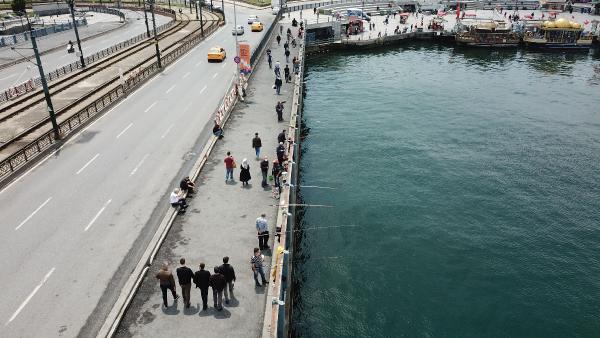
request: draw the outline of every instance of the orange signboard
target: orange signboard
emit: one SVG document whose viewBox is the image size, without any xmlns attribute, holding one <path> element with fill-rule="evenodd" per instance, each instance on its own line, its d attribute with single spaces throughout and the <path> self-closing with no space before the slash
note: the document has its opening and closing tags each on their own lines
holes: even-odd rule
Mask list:
<svg viewBox="0 0 600 338">
<path fill-rule="evenodd" d="M 251 65 L 250 60 L 251 56 L 250 51 L 250 46 L 248 43 L 244 42 L 240 42 L 239 45 L 240 68 L 240 72 L 244 74 L 249 74 L 251 71 Z"/>
</svg>

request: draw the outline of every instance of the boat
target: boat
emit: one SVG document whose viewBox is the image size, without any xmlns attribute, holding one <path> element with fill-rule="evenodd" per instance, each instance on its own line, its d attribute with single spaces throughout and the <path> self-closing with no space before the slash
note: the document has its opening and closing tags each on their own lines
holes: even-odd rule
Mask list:
<svg viewBox="0 0 600 338">
<path fill-rule="evenodd" d="M 561 19 L 542 22 L 527 28 L 523 37 L 523 41 L 526 47 L 532 49 L 578 49 L 587 50 L 591 47 L 594 36 L 590 33 L 583 34 L 584 27 L 579 23 L 562 18 Z"/>
<path fill-rule="evenodd" d="M 489 47 L 498 48 L 517 47 L 521 41 L 519 35 L 510 28 L 505 26 L 502 22 L 491 21 L 467 26 L 465 30 L 459 32 L 455 35 L 455 39 L 458 44 L 461 45 L 477 47 Z"/>
</svg>

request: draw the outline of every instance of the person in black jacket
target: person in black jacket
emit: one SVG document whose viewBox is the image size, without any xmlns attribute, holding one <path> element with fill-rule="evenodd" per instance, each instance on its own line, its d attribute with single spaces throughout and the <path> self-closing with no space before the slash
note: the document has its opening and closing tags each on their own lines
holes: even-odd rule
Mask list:
<svg viewBox="0 0 600 338">
<path fill-rule="evenodd" d="M 193 276 L 193 272 L 190 268 L 185 265 L 185 258 L 181 258 L 180 261 L 181 267 L 177 268 L 176 272 L 177 274 L 179 283 L 181 288 L 185 307 L 188 308 L 190 307 L 190 295 L 191 283 Z"/>
<path fill-rule="evenodd" d="M 208 306 L 207 305 L 207 301 L 210 277 L 211 275 L 209 271 L 204 270 L 205 266 L 203 262 L 199 266 L 200 270 L 195 272 L 193 279 L 196 288 L 200 288 L 203 305 L 203 310 L 207 310 Z"/>
<path fill-rule="evenodd" d="M 257 161 L 260 157 L 260 150 L 262 146 L 262 143 L 258 133 L 255 133 L 255 137 L 252 140 L 252 146 L 255 150 L 256 157 Z"/>
<path fill-rule="evenodd" d="M 283 142 L 280 142 L 276 149 L 277 159 L 278 157 L 278 163 L 282 166 L 285 159 L 285 148 Z"/>
<path fill-rule="evenodd" d="M 260 162 L 260 166 L 262 175 L 262 182 L 261 184 L 264 189 L 267 185 L 268 187 L 267 178 L 269 167 L 268 157 L 266 155 L 263 160 L 263 161 Z"/>
<path fill-rule="evenodd" d="M 285 135 L 286 130 L 284 128 L 281 133 L 279 133 L 277 138 L 278 142 L 278 143 L 285 142 L 286 140 L 286 133 Z"/>
<path fill-rule="evenodd" d="M 223 259 L 223 264 L 219 268 L 221 272 L 224 276 L 227 283 L 227 285 L 224 290 L 225 302 L 227 304 L 229 304 L 229 297 L 233 298 L 233 293 L 234 283 L 236 279 L 234 268 L 229 264 L 229 257 L 225 256 Z"/>
<path fill-rule="evenodd" d="M 210 276 L 209 283 L 213 290 L 213 295 L 214 307 L 219 311 L 223 310 L 222 301 L 223 291 L 227 283 L 225 278 L 220 272 L 219 267 L 215 266 L 214 269 L 214 273 Z"/>
</svg>

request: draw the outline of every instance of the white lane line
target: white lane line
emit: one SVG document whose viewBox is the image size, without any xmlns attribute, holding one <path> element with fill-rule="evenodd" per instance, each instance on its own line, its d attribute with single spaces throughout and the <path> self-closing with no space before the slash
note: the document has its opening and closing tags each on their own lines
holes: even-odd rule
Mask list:
<svg viewBox="0 0 600 338">
<path fill-rule="evenodd" d="M 169 133 L 172 128 L 173 128 L 174 124 L 171 124 L 168 128 L 163 134 L 161 137 L 161 139 L 164 139 L 168 133 Z"/>
<path fill-rule="evenodd" d="M 166 95 L 167 94 L 173 90 L 176 86 L 177 85 L 173 85 L 166 91 Z"/>
<path fill-rule="evenodd" d="M 144 112 L 146 113 L 152 109 L 157 102 L 156 101 L 152 103 Z"/>
<path fill-rule="evenodd" d="M 76 172 L 76 175 L 80 174 L 83 170 L 93 162 L 99 155 L 99 153 L 98 153 L 90 160 L 80 169 Z"/>
<path fill-rule="evenodd" d="M 201 89 L 202 90 L 198 93 L 201 94 L 207 89 L 207 85 L 206 85 Z"/>
<path fill-rule="evenodd" d="M 187 78 L 187 77 L 192 73 L 188 72 L 185 74 L 184 75 L 182 78 L 183 79 Z"/>
<path fill-rule="evenodd" d="M 149 155 L 150 154 L 146 154 L 133 170 L 131 172 L 129 176 L 133 176 L 141 166 L 145 160 L 146 160 Z"/>
<path fill-rule="evenodd" d="M 33 297 L 45 283 L 49 278 L 54 271 L 55 271 L 55 267 L 53 267 L 44 277 L 43 279 L 30 294 L 14 313 L 5 325 L 6 326 L 15 319 L 18 315 Z"/>
<path fill-rule="evenodd" d="M 12 74 L 12 75 L 2 78 L 0 78 L 0 81 L 9 79 L 19 75 L 20 74 Z"/>
<path fill-rule="evenodd" d="M 85 228 L 84 231 L 84 232 L 88 230 L 98 218 L 110 203 L 111 203 L 112 199 L 109 199 L 98 212 Z"/>
<path fill-rule="evenodd" d="M 213 79 L 217 77 L 218 75 L 218 73 L 215 73 L 212 77 Z"/>
<path fill-rule="evenodd" d="M 197 63 L 196 62 L 195 67 L 199 67 L 202 63 L 201 61 Z"/>
<path fill-rule="evenodd" d="M 53 198 L 51 197 L 50 197 L 44 202 L 36 209 L 24 220 L 15 228 L 15 231 L 19 229 L 21 227 L 28 221 L 40 210 Z"/>
<path fill-rule="evenodd" d="M 121 137 L 119 136 L 121 136 L 134 124 L 132 123 L 131 123 L 115 137 L 117 138 L 117 139 Z"/>
<path fill-rule="evenodd" d="M 222 68 L 226 68 L 225 67 L 227 63 L 228 62 L 224 62 L 222 66 Z"/>
</svg>

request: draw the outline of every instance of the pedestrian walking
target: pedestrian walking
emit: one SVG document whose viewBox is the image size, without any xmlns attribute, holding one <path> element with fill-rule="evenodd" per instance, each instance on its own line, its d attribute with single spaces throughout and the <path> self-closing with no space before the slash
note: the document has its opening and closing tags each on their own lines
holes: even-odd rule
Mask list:
<svg viewBox="0 0 600 338">
<path fill-rule="evenodd" d="M 214 307 L 219 311 L 223 310 L 222 301 L 223 295 L 223 291 L 226 285 L 226 280 L 224 276 L 220 273 L 219 267 L 215 266 L 214 268 L 214 272 L 209 279 L 209 283 L 212 288 L 213 292 L 213 299 Z"/>
<path fill-rule="evenodd" d="M 288 67 L 287 63 L 284 69 L 284 74 L 286 81 L 286 83 L 289 83 L 291 79 L 289 65 Z"/>
<path fill-rule="evenodd" d="M 289 48 L 289 43 L 287 40 L 284 44 L 284 50 L 288 50 Z"/>
<path fill-rule="evenodd" d="M 276 94 L 279 95 L 280 95 L 281 87 L 282 85 L 282 81 L 280 77 L 281 76 L 277 76 L 275 80 L 274 87 L 275 85 Z"/>
<path fill-rule="evenodd" d="M 285 159 L 285 149 L 284 144 L 283 142 L 279 142 L 279 144 L 276 149 L 276 152 L 279 164 L 283 164 L 283 163 Z"/>
<path fill-rule="evenodd" d="M 250 169 L 250 167 L 246 158 L 244 158 L 240 167 L 240 180 L 242 183 L 242 187 L 247 186 L 248 182 L 251 178 Z"/>
<path fill-rule="evenodd" d="M 219 268 L 221 272 L 224 276 L 227 283 L 226 287 L 224 289 L 225 303 L 229 305 L 229 299 L 234 297 L 233 292 L 234 287 L 234 283 L 236 279 L 234 268 L 229 264 L 229 256 L 224 256 L 223 259 L 223 264 Z"/>
<path fill-rule="evenodd" d="M 236 166 L 237 166 L 235 162 L 234 158 L 228 150 L 226 158 L 224 160 L 226 171 L 226 175 L 225 180 L 226 184 L 229 179 L 234 180 L 233 175 L 233 171 Z"/>
<path fill-rule="evenodd" d="M 277 189 L 278 193 L 279 192 L 281 191 L 280 182 L 280 178 L 282 170 L 281 169 L 280 162 L 279 162 L 276 160 L 273 161 L 272 170 L 272 174 L 274 181 L 274 185 Z"/>
<path fill-rule="evenodd" d="M 316 6 L 314 9 L 313 7 L 313 14 L 316 14 L 317 10 Z"/>
<path fill-rule="evenodd" d="M 156 277 L 159 281 L 160 288 L 162 292 L 163 302 L 164 307 L 168 307 L 167 300 L 167 290 L 170 290 L 175 302 L 179 297 L 175 290 L 175 281 L 173 276 L 171 272 L 168 268 L 168 263 L 164 262 L 161 267 L 159 271 L 156 275 Z"/>
<path fill-rule="evenodd" d="M 207 305 L 207 301 L 209 285 L 210 276 L 211 276 L 210 272 L 205 270 L 205 263 L 200 263 L 199 270 L 194 273 L 193 281 L 196 286 L 196 288 L 200 288 L 203 307 L 202 310 L 207 310 L 208 306 Z"/>
<path fill-rule="evenodd" d="M 283 32 L 283 25 L 280 24 L 279 27 L 279 31 L 281 35 Z"/>
<path fill-rule="evenodd" d="M 184 304 L 185 307 L 188 308 L 190 307 L 190 296 L 191 284 L 193 276 L 193 272 L 190 268 L 185 265 L 185 258 L 181 258 L 180 261 L 181 266 L 176 270 L 177 275 L 180 287 L 181 287 Z"/>
<path fill-rule="evenodd" d="M 261 216 L 256 219 L 256 227 L 258 240 L 260 249 L 267 249 L 269 248 L 268 241 L 269 239 L 268 222 L 266 218 L 266 214 L 262 213 Z"/>
<path fill-rule="evenodd" d="M 286 131 L 284 128 L 281 133 L 278 134 L 277 138 L 277 142 L 280 143 L 285 142 L 286 140 Z"/>
<path fill-rule="evenodd" d="M 283 121 L 283 112 L 284 106 L 283 104 L 287 101 L 278 101 L 275 108 L 277 115 L 278 119 L 278 123 L 279 122 Z"/>
<path fill-rule="evenodd" d="M 260 152 L 262 145 L 262 143 L 258 133 L 255 133 L 255 137 L 252 140 L 252 147 L 254 148 L 257 161 L 260 157 Z"/>
<path fill-rule="evenodd" d="M 297 57 L 295 55 L 292 61 L 293 67 L 293 71 L 296 76 L 299 72 L 299 61 Z"/>
<path fill-rule="evenodd" d="M 289 63 L 290 50 L 288 49 L 286 49 L 284 53 L 286 58 L 286 63 Z"/>
<path fill-rule="evenodd" d="M 182 192 L 181 192 L 180 188 L 175 188 L 170 195 L 169 199 L 171 206 L 175 208 L 179 208 L 178 213 L 181 214 L 185 213 L 188 206 Z"/>
<path fill-rule="evenodd" d="M 267 178 L 269 166 L 268 158 L 266 155 L 263 160 L 260 163 L 260 167 L 261 169 L 262 179 L 261 185 L 264 189 L 267 185 L 268 187 Z"/>
<path fill-rule="evenodd" d="M 280 45 L 281 37 L 280 35 L 277 35 L 276 39 L 278 46 Z"/>
<path fill-rule="evenodd" d="M 257 287 L 263 286 L 269 282 L 266 280 L 263 268 L 264 255 L 262 255 L 260 249 L 258 248 L 254 248 L 254 254 L 251 259 L 250 261 L 252 270 L 254 275 L 255 285 Z M 260 275 L 262 280 L 262 286 L 259 282 L 258 279 L 258 275 Z"/>
<path fill-rule="evenodd" d="M 272 59 L 271 50 L 269 49 L 267 49 L 267 58 L 268 64 L 270 69 L 272 69 Z"/>
<path fill-rule="evenodd" d="M 276 76 L 276 77 L 280 77 L 281 76 L 280 71 L 280 63 L 278 60 L 275 64 L 274 72 Z"/>
</svg>

